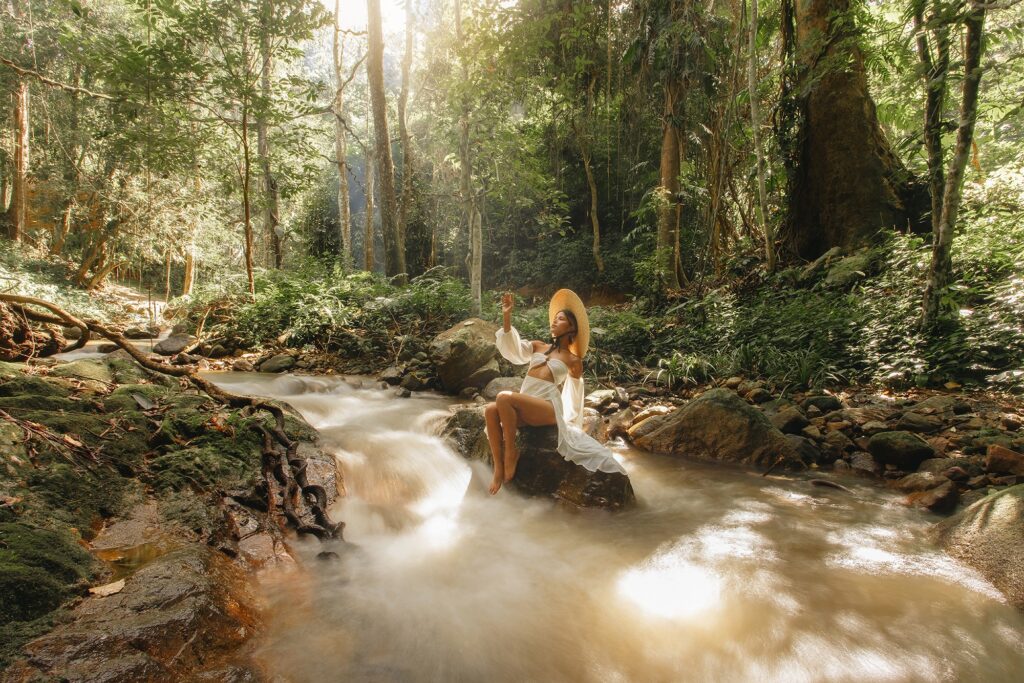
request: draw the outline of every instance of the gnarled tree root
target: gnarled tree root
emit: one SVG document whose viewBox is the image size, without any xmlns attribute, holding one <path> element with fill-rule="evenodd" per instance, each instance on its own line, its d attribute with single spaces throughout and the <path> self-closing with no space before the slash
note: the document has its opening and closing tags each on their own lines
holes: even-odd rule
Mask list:
<svg viewBox="0 0 1024 683">
<path fill-rule="evenodd" d="M 288 436 L 285 429 L 285 415 L 281 406 L 263 399 L 233 394 L 198 376 L 198 368 L 192 365 L 177 366 L 151 359 L 121 334 L 94 320 L 82 321 L 72 316 L 50 302 L 34 298 L 0 293 L 0 301 L 17 307 L 28 319 L 46 323 L 78 327 L 82 330 L 81 340 L 65 350 L 80 348 L 92 334 L 97 334 L 116 344 L 147 370 L 184 379 L 216 401 L 233 408 L 268 412 L 273 418 L 273 425 L 269 428 L 259 424 L 254 427 L 262 435 L 262 472 L 266 488 L 268 514 L 273 515 L 277 509 L 275 480 L 281 489 L 282 497 L 281 513 L 297 532 L 313 534 L 322 540 L 332 538 L 342 539 L 344 524 L 331 521 L 326 511 L 327 501 L 326 491 L 321 486 L 309 483 L 306 476 L 307 462 L 298 453 L 298 443 Z M 51 312 L 53 316 L 30 310 L 29 306 L 41 307 Z M 309 511 L 308 517 L 299 510 L 303 504 Z"/>
</svg>

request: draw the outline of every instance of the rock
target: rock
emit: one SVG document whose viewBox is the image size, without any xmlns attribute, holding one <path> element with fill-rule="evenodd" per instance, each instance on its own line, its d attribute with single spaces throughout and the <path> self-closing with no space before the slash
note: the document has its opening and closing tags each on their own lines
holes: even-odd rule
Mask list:
<svg viewBox="0 0 1024 683">
<path fill-rule="evenodd" d="M 522 377 L 498 377 L 489 381 L 479 394 L 488 400 L 495 400 L 502 391 L 518 391 L 522 384 Z"/>
<path fill-rule="evenodd" d="M 820 462 L 822 461 L 822 453 L 812 441 L 804 437 L 789 433 L 784 436 L 796 455 L 807 465 Z"/>
<path fill-rule="evenodd" d="M 913 407 L 914 411 L 920 413 L 926 413 L 930 412 L 942 414 L 962 414 L 970 412 L 970 405 L 955 396 L 941 395 L 935 395 L 917 403 Z"/>
<path fill-rule="evenodd" d="M 841 257 L 843 253 L 843 247 L 836 246 L 831 248 L 815 260 L 804 267 L 799 276 L 799 281 L 804 282 L 808 281 L 811 277 L 825 265 L 835 261 Z"/>
<path fill-rule="evenodd" d="M 1004 429 L 1008 431 L 1015 432 L 1021 430 L 1022 425 L 1022 421 L 1018 416 L 1010 414 L 1003 414 L 1001 417 L 1001 423 Z"/>
<path fill-rule="evenodd" d="M 907 471 L 914 471 L 924 461 L 934 456 L 934 450 L 929 444 L 915 434 L 904 431 L 889 431 L 878 433 L 871 437 L 868 446 L 868 450 L 877 461 L 883 464 L 890 464 Z"/>
<path fill-rule="evenodd" d="M 391 385 L 396 385 L 400 383 L 405 372 L 404 366 L 400 365 L 392 365 L 385 369 L 380 375 L 380 379 Z"/>
<path fill-rule="evenodd" d="M 408 388 L 401 388 L 401 387 L 395 390 L 395 396 L 399 398 L 407 398 L 411 397 L 411 392 Z"/>
<path fill-rule="evenodd" d="M 1018 453 L 1002 446 L 998 444 L 993 444 L 988 446 L 985 460 L 985 468 L 987 472 L 994 473 L 1005 473 L 1020 476 L 1024 476 L 1024 454 Z"/>
<path fill-rule="evenodd" d="M 50 375 L 59 377 L 76 378 L 92 380 L 109 384 L 115 381 L 114 373 L 108 363 L 98 360 L 83 359 L 57 365 L 51 370 Z"/>
<path fill-rule="evenodd" d="M 62 329 L 65 340 L 70 341 L 76 341 L 81 338 L 82 334 L 82 330 L 77 327 L 65 327 Z"/>
<path fill-rule="evenodd" d="M 159 329 L 154 327 L 146 328 L 139 326 L 134 326 L 124 329 L 123 336 L 131 340 L 135 340 L 152 339 L 157 337 L 159 333 Z"/>
<path fill-rule="evenodd" d="M 434 338 L 429 347 L 430 358 L 436 366 L 438 376 L 447 391 L 455 393 L 467 386 L 482 388 L 490 381 L 500 375 L 497 363 L 498 352 L 495 343 L 495 337 L 498 327 L 482 320 L 474 318 L 459 323 Z M 486 366 L 493 367 L 493 372 L 479 372 Z"/>
<path fill-rule="evenodd" d="M 890 428 L 885 422 L 877 421 L 869 421 L 860 426 L 864 434 L 872 435 L 884 431 L 888 431 Z"/>
<path fill-rule="evenodd" d="M 475 388 L 480 389 L 484 387 L 494 379 L 501 375 L 500 367 L 497 360 L 491 360 L 464 378 L 463 381 L 464 386 L 471 386 Z"/>
<path fill-rule="evenodd" d="M 966 508 L 983 499 L 991 493 L 986 490 L 971 490 L 961 494 L 960 501 L 961 505 Z"/>
<path fill-rule="evenodd" d="M 254 372 L 255 368 L 252 363 L 247 360 L 243 359 L 236 359 L 232 364 L 232 370 L 240 372 Z"/>
<path fill-rule="evenodd" d="M 115 343 L 104 342 L 106 343 L 98 344 L 96 348 L 97 352 L 105 354 L 113 352 L 121 348 Z"/>
<path fill-rule="evenodd" d="M 636 446 L 653 452 L 674 454 L 706 460 L 735 462 L 770 468 L 781 459 L 784 468 L 802 467 L 802 462 L 782 433 L 761 413 L 728 389 L 712 389 L 691 401 L 671 414 L 649 418 L 630 430 L 630 436 Z"/>
<path fill-rule="evenodd" d="M 286 353 L 277 354 L 259 364 L 259 371 L 262 373 L 280 373 L 288 370 L 295 366 L 297 361 L 295 357 Z"/>
<path fill-rule="evenodd" d="M 817 426 L 810 425 L 810 426 L 805 427 L 801 430 L 801 434 L 810 439 L 817 441 L 822 439 L 822 434 Z"/>
<path fill-rule="evenodd" d="M 870 453 L 859 451 L 852 454 L 849 461 L 852 473 L 871 478 L 876 478 L 880 477 L 883 469 L 879 463 L 874 459 Z"/>
<path fill-rule="evenodd" d="M 635 414 L 632 408 L 626 408 L 608 419 L 606 434 L 608 439 L 619 438 L 627 438 L 629 428 L 635 418 Z"/>
<path fill-rule="evenodd" d="M 222 358 L 230 354 L 229 350 L 223 345 L 218 343 L 212 346 L 209 350 L 207 354 L 208 357 L 216 359 L 218 358 Z"/>
<path fill-rule="evenodd" d="M 183 333 L 175 333 L 154 345 L 153 352 L 164 356 L 172 356 L 185 351 L 197 342 L 197 338 L 191 335 Z"/>
<path fill-rule="evenodd" d="M 782 432 L 786 434 L 799 434 L 809 423 L 805 416 L 795 407 L 790 407 L 782 410 L 771 416 L 770 420 L 773 425 Z"/>
<path fill-rule="evenodd" d="M 893 485 L 896 489 L 904 493 L 910 493 L 926 491 L 946 483 L 949 479 L 944 476 L 928 472 L 916 472 L 908 475 L 896 481 Z"/>
<path fill-rule="evenodd" d="M 824 284 L 831 287 L 846 288 L 865 277 L 870 270 L 873 260 L 871 252 L 863 252 L 843 258 L 830 267 L 824 280 Z"/>
<path fill-rule="evenodd" d="M 734 377 L 727 378 L 723 384 L 725 388 L 733 389 L 737 389 L 744 380 L 740 377 Z"/>
<path fill-rule="evenodd" d="M 676 409 L 674 406 L 660 405 L 655 405 L 646 407 L 639 411 L 634 418 L 630 426 L 634 427 L 642 423 L 651 417 L 670 414 Z"/>
<path fill-rule="evenodd" d="M 616 397 L 615 391 L 610 389 L 602 389 L 591 392 L 584 398 L 584 406 L 599 410 L 609 405 Z"/>
<path fill-rule="evenodd" d="M 106 597 L 90 597 L 73 609 L 73 621 L 58 625 L 53 631 L 31 642 L 25 648 L 29 659 L 6 671 L 24 680 L 39 678 L 68 680 L 109 681 L 180 680 L 218 655 L 236 650 L 255 630 L 256 614 L 252 600 L 244 591 L 244 575 L 223 556 L 201 546 L 192 546 L 156 559 L 128 578 L 122 590 Z"/>
<path fill-rule="evenodd" d="M 926 415 L 914 412 L 905 412 L 897 422 L 895 429 L 900 430 L 919 433 L 929 433 L 940 430 L 943 425 L 942 419 L 934 415 Z"/>
<path fill-rule="evenodd" d="M 836 453 L 836 457 L 840 457 L 845 450 L 853 450 L 855 447 L 854 443 L 844 434 L 840 431 L 836 430 L 828 433 L 824 439 L 824 443 L 832 450 Z"/>
<path fill-rule="evenodd" d="M 413 372 L 404 376 L 400 384 L 402 388 L 412 391 L 420 391 L 426 389 L 428 386 L 428 380 L 419 373 L 417 372 Z"/>
<path fill-rule="evenodd" d="M 463 399 L 470 400 L 476 398 L 480 396 L 480 392 L 474 387 L 467 387 L 459 392 L 458 396 Z"/>
<path fill-rule="evenodd" d="M 956 507 L 959 501 L 959 493 L 955 483 L 947 479 L 937 487 L 921 492 L 910 494 L 907 499 L 908 504 L 918 507 L 925 508 L 933 512 L 944 514 L 952 512 Z"/>
<path fill-rule="evenodd" d="M 984 497 L 956 515 L 935 525 L 932 532 L 935 539 L 948 553 L 976 569 L 1007 597 L 1009 602 L 1019 609 L 1024 609 L 1024 485 L 1018 485 Z"/>
<path fill-rule="evenodd" d="M 553 497 L 581 507 L 596 507 L 610 509 L 629 507 L 635 503 L 635 496 L 629 478 L 621 473 L 590 472 L 584 468 L 566 460 L 557 451 L 557 427 L 523 427 L 517 433 L 517 444 L 521 454 L 515 477 L 507 486 L 530 496 Z M 457 451 L 466 458 L 492 462 L 484 428 L 483 407 L 467 407 L 456 410 L 447 421 L 443 433 Z"/>
<path fill-rule="evenodd" d="M 793 402 L 785 398 L 779 397 L 760 404 L 760 408 L 767 416 L 771 417 L 787 409 L 796 406 Z"/>
<path fill-rule="evenodd" d="M 958 466 L 953 466 L 943 472 L 942 475 L 958 483 L 962 483 L 968 481 L 971 475 L 963 468 Z"/>
<path fill-rule="evenodd" d="M 746 394 L 745 398 L 755 404 L 760 404 L 771 400 L 772 396 L 770 392 L 760 387 L 756 387 Z"/>
<path fill-rule="evenodd" d="M 812 406 L 823 413 L 830 413 L 828 412 L 843 409 L 839 399 L 831 395 L 821 395 L 817 396 L 811 396 L 807 397 L 800 403 L 805 412 L 809 411 Z M 808 416 L 811 416 L 808 412 Z"/>
<path fill-rule="evenodd" d="M 823 411 L 815 405 L 811 405 L 805 408 L 804 408 L 806 416 L 811 419 L 819 417 L 823 415 Z"/>
</svg>

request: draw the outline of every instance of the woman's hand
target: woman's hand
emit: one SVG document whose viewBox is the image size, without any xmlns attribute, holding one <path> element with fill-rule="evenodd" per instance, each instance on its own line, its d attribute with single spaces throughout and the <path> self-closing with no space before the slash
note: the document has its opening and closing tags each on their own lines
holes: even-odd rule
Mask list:
<svg viewBox="0 0 1024 683">
<path fill-rule="evenodd" d="M 514 305 L 513 293 L 507 291 L 503 294 L 502 299 L 503 329 L 507 334 L 511 328 L 511 315 Z"/>
</svg>

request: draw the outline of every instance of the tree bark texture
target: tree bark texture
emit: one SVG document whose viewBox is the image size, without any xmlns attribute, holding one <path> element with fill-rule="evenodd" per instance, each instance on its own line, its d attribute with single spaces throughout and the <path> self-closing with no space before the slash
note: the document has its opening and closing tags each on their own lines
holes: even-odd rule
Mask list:
<svg viewBox="0 0 1024 683">
<path fill-rule="evenodd" d="M 394 183 L 394 169 L 388 128 L 383 73 L 383 44 L 380 0 L 367 0 L 368 18 L 368 48 L 367 71 L 373 114 L 377 161 L 380 187 L 381 220 L 385 255 L 385 272 L 390 277 L 406 272 L 404 250 L 398 226 L 397 204 Z"/>
<path fill-rule="evenodd" d="M 336 161 L 339 178 L 339 186 L 337 199 L 339 210 L 339 247 L 341 259 L 345 268 L 349 268 L 352 264 L 351 235 L 351 217 L 348 178 L 347 149 L 347 132 L 344 125 L 344 99 L 345 81 L 343 73 L 345 44 L 345 38 L 340 29 L 341 15 L 341 0 L 335 0 L 335 22 L 333 34 L 333 58 L 336 86 L 334 103 L 335 129 L 335 149 Z"/>
<path fill-rule="evenodd" d="M 677 220 L 681 147 L 676 108 L 679 87 L 676 83 L 665 84 L 665 101 L 663 114 L 659 188 L 657 244 L 659 267 L 667 287 L 674 289 L 680 287 L 676 269 L 677 253 Z"/>
<path fill-rule="evenodd" d="M 759 13 L 758 0 L 752 0 L 750 8 L 749 33 L 748 78 L 752 139 L 756 157 L 757 193 L 757 211 L 758 227 L 764 232 L 767 272 L 774 272 L 776 267 L 776 255 L 774 227 L 766 220 L 766 191 L 764 154 L 761 143 L 760 132 L 761 121 L 759 108 L 758 85 L 758 63 L 756 43 L 759 21 Z"/>
<path fill-rule="evenodd" d="M 983 35 L 986 5 L 980 3 L 974 4 L 964 20 L 966 28 L 963 87 L 956 144 L 949 167 L 942 196 L 941 217 L 937 230 L 933 235 L 933 246 L 931 263 L 924 298 L 922 317 L 922 328 L 931 328 L 939 318 L 943 294 L 947 292 L 952 275 L 951 249 L 961 198 L 965 170 L 971 150 L 977 114 L 978 95 L 982 71 L 981 60 L 984 48 Z"/>
<path fill-rule="evenodd" d="M 8 233 L 9 238 L 18 242 L 23 238 L 26 228 L 28 214 L 27 203 L 27 182 L 29 154 L 29 91 L 27 82 L 21 79 L 13 93 L 13 116 L 14 120 L 13 161 L 11 179 L 11 201 L 7 211 Z"/>
<path fill-rule="evenodd" d="M 257 132 L 258 154 L 263 177 L 264 203 L 264 231 L 275 268 L 280 270 L 283 265 L 283 252 L 279 232 L 280 218 L 278 182 L 272 171 L 268 130 L 268 124 L 264 113 L 257 118 Z M 261 28 L 260 45 L 262 65 L 261 76 L 261 93 L 265 102 L 269 102 L 271 97 L 271 75 L 273 68 L 273 62 L 270 45 L 269 28 L 265 25 Z"/>
<path fill-rule="evenodd" d="M 242 161 L 242 189 L 243 211 L 244 247 L 244 259 L 250 297 L 255 300 L 254 266 L 253 261 L 253 233 L 251 215 L 251 155 L 249 135 L 249 110 L 248 103 L 243 103 L 242 107 L 241 130 L 241 140 L 243 156 Z"/>
<path fill-rule="evenodd" d="M 374 198 L 375 192 L 375 161 L 373 153 L 367 153 L 365 160 L 365 210 L 364 233 L 364 269 L 369 272 L 373 272 L 375 264 L 375 241 L 374 222 L 375 202 Z"/>
<path fill-rule="evenodd" d="M 928 204 L 924 189 L 893 153 L 878 122 L 875 105 L 868 92 L 864 61 L 850 9 L 851 0 L 795 0 L 796 53 L 798 112 L 801 122 L 790 182 L 787 240 L 789 249 L 802 258 L 814 258 L 834 246 L 851 247 L 871 241 L 881 228 L 919 228 Z"/>
<path fill-rule="evenodd" d="M 406 238 L 408 234 L 410 211 L 413 200 L 413 185 L 414 163 L 411 137 L 407 124 L 407 109 L 410 81 L 410 74 L 413 51 L 413 21 L 414 17 L 412 0 L 406 0 L 405 5 L 406 16 L 404 52 L 401 66 L 402 84 L 397 105 L 398 122 L 402 153 L 402 186 L 398 227 L 399 240 L 404 252 L 406 245 Z M 408 254 L 403 256 L 408 262 Z"/>
<path fill-rule="evenodd" d="M 471 312 L 474 316 L 480 314 L 482 303 L 482 222 L 472 181 L 472 154 L 470 132 L 470 118 L 471 114 L 468 96 L 463 93 L 459 123 L 460 157 L 460 193 L 464 210 L 469 246 L 466 263 L 470 281 L 472 299 Z M 458 46 L 463 44 L 461 0 L 456 0 L 456 38 Z M 461 68 L 464 82 L 468 82 L 468 65 L 464 55 L 460 54 Z"/>
</svg>

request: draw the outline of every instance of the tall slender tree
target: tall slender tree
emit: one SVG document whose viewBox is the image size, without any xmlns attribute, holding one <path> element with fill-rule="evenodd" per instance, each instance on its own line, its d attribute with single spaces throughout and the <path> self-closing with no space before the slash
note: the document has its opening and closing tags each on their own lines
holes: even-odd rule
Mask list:
<svg viewBox="0 0 1024 683">
<path fill-rule="evenodd" d="M 388 276 L 395 276 L 406 272 L 404 245 L 399 231 L 397 205 L 394 182 L 394 167 L 388 130 L 387 109 L 383 70 L 383 42 L 380 0 L 367 0 L 368 23 L 367 27 L 368 41 L 367 74 L 372 106 L 376 147 L 375 153 L 379 176 L 382 232 L 384 240 L 385 271 Z"/>
</svg>

